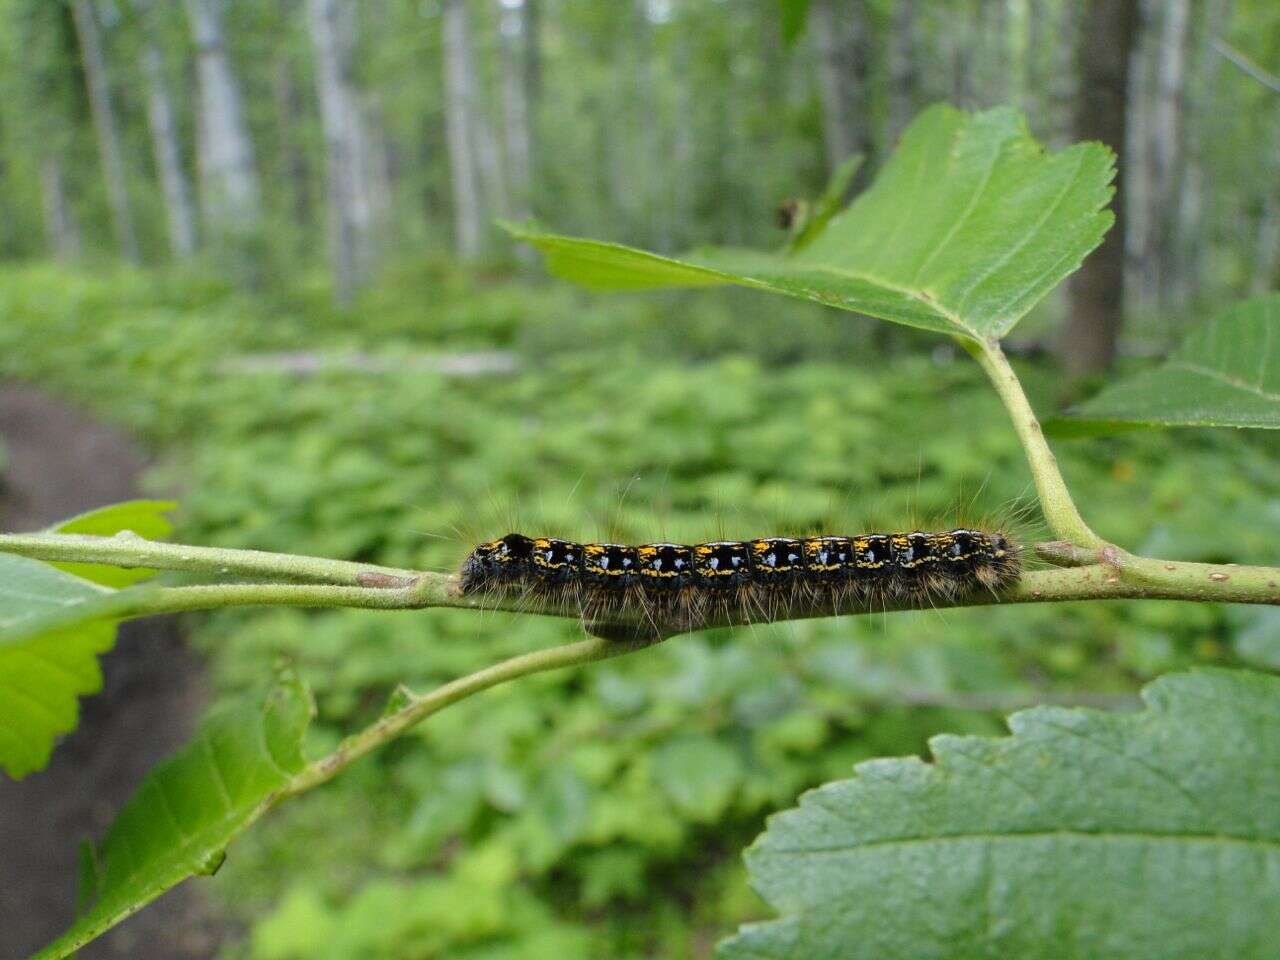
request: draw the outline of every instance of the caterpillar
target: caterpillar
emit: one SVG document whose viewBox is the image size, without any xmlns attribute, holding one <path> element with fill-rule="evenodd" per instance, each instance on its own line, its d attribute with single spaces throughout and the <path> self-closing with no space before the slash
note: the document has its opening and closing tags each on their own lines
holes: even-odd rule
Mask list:
<svg viewBox="0 0 1280 960">
<path fill-rule="evenodd" d="M 475 547 L 464 562 L 459 577 L 461 593 L 537 598 L 550 604 L 580 610 L 584 620 L 603 623 L 631 620 L 686 630 L 723 621 L 770 620 L 799 611 L 843 612 L 914 601 L 919 605 L 985 591 L 994 593 L 1018 580 L 1021 568 L 1019 547 L 1003 533 L 961 528 L 942 532 L 879 533 L 850 536 L 775 537 L 744 541 L 723 540 L 696 544 L 652 543 L 635 546 L 611 543 L 583 543 L 513 533 Z"/>
</svg>

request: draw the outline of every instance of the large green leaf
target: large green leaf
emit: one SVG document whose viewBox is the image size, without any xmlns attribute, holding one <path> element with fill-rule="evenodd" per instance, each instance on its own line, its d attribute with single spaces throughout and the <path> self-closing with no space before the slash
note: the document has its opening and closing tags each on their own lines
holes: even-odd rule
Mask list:
<svg viewBox="0 0 1280 960">
<path fill-rule="evenodd" d="M 143 538 L 157 540 L 168 538 L 172 531 L 172 524 L 164 514 L 177 507 L 176 501 L 139 500 L 122 502 L 90 511 L 79 515 L 50 528 L 51 533 L 113 536 L 125 531 Z M 128 586 L 154 576 L 158 571 L 146 568 L 129 569 L 101 564 L 73 563 L 54 563 L 52 565 L 93 582 L 116 588 Z"/>
<path fill-rule="evenodd" d="M 1270 960 L 1276 956 L 1276 921 L 1280 916 L 1280 678 L 1244 672 L 1206 671 L 1165 677 L 1144 690 L 1147 709 L 1135 715 L 1043 707 L 1012 715 L 1008 739 L 942 736 L 931 741 L 934 763 L 913 759 L 879 760 L 859 765 L 854 779 L 829 784 L 804 796 L 798 808 L 775 817 L 746 856 L 753 883 L 782 918 L 746 927 L 721 946 L 725 958 L 1018 958 L 1022 960 L 1163 960 L 1171 958 Z"/>
<path fill-rule="evenodd" d="M 276 794 L 305 766 L 302 743 L 312 712 L 310 696 L 295 680 L 277 687 L 263 707 L 232 710 L 210 720 L 189 747 L 151 771 L 110 829 L 100 848 L 89 859 L 90 905 L 69 930 L 37 955 L 40 960 L 65 957 L 190 876 L 213 873 L 221 863 L 226 846 L 269 808 Z"/>
<path fill-rule="evenodd" d="M 115 593 L 37 561 L 0 553 L 0 765 L 15 779 L 46 766 L 56 737 L 75 728 L 78 717 L 78 697 L 98 691 L 102 680 L 97 657 L 112 646 L 116 625 L 100 617 L 102 604 Z M 78 612 L 84 611 L 90 622 L 76 623 Z"/>
<path fill-rule="evenodd" d="M 1114 218 L 1104 208 L 1112 194 L 1113 156 L 1105 146 L 1086 142 L 1049 155 L 1032 139 L 1020 114 L 1006 107 L 971 115 L 940 104 L 921 114 L 904 133 L 901 143 L 871 187 L 808 244 L 790 255 L 728 250 L 704 250 L 682 261 L 616 244 L 558 236 L 511 227 L 511 233 L 544 251 L 552 272 L 590 287 L 622 289 L 737 284 L 802 298 L 912 326 L 975 338 L 1003 336 L 1098 244 Z"/>
<path fill-rule="evenodd" d="M 1099 432 L 1134 425 L 1229 426 L 1280 429 L 1280 293 L 1243 301 L 1192 332 L 1173 355 L 1158 367 L 1116 383 L 1069 413 L 1070 418 L 1053 422 L 1053 431 L 1062 434 Z"/>
</svg>

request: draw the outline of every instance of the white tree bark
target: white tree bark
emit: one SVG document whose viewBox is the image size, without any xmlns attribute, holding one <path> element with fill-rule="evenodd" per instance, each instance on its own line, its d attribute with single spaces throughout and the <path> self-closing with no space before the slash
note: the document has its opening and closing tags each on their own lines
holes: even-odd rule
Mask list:
<svg viewBox="0 0 1280 960">
<path fill-rule="evenodd" d="M 530 42 L 526 37 L 529 27 L 528 0 L 499 0 L 502 63 L 504 136 L 512 215 L 519 220 L 526 220 L 531 214 L 532 161 L 532 141 L 530 127 L 530 97 L 528 87 L 529 74 L 524 61 L 529 54 Z"/>
<path fill-rule="evenodd" d="M 336 302 L 348 306 L 358 288 L 368 280 L 375 259 L 374 242 L 378 216 L 373 195 L 369 142 L 352 78 L 352 52 L 354 44 L 354 12 L 348 0 L 308 0 L 309 23 L 316 55 L 316 81 L 326 145 L 330 245 Z"/>
<path fill-rule="evenodd" d="M 1173 302 L 1186 307 L 1198 295 L 1204 266 L 1203 254 L 1207 245 L 1201 239 L 1204 205 L 1204 173 L 1205 145 L 1220 128 L 1215 110 L 1222 59 L 1212 46 L 1230 19 L 1232 0 L 1208 0 L 1199 23 L 1199 36 L 1195 43 L 1197 54 L 1188 85 L 1183 157 L 1180 180 L 1176 193 L 1176 217 L 1172 296 Z"/>
<path fill-rule="evenodd" d="M 450 157 L 456 247 L 459 256 L 465 259 L 475 259 L 481 253 L 483 240 L 483 217 L 479 192 L 473 115 L 476 95 L 474 74 L 470 67 L 470 41 L 465 0 L 443 0 L 443 29 L 446 138 Z"/>
<path fill-rule="evenodd" d="M 79 227 L 67 196 L 65 179 L 60 159 L 50 153 L 42 159 L 40 172 L 45 225 L 48 241 L 57 259 L 67 262 L 79 259 L 82 247 Z"/>
<path fill-rule="evenodd" d="M 261 197 L 251 138 L 244 115 L 240 93 L 225 44 L 222 20 L 222 0 L 185 0 L 196 50 L 200 99 L 199 118 L 199 164 L 204 220 L 212 232 L 223 236 L 243 234 L 255 230 L 261 221 Z"/>
<path fill-rule="evenodd" d="M 865 11 L 862 0 L 812 0 L 808 15 L 811 34 L 816 47 L 823 112 L 824 136 L 829 170 L 833 170 L 850 155 L 856 152 L 868 153 L 870 144 L 867 111 L 867 83 L 868 67 Z"/>
<path fill-rule="evenodd" d="M 1131 310 L 1151 300 L 1151 272 L 1147 269 L 1150 238 L 1155 228 L 1152 222 L 1154 179 L 1151 130 L 1154 111 L 1155 34 L 1151 28 L 1158 0 L 1140 0 L 1139 35 L 1130 58 L 1127 100 L 1128 112 L 1123 152 L 1126 180 L 1123 215 L 1125 219 L 1125 261 L 1124 298 L 1126 309 Z"/>
<path fill-rule="evenodd" d="M 114 233 L 121 255 L 135 263 L 139 257 L 127 188 L 127 180 L 111 96 L 109 75 L 96 15 L 90 0 L 73 0 L 72 11 L 82 57 L 91 112 L 97 138 Z"/>
<path fill-rule="evenodd" d="M 1177 224 L 1177 199 L 1175 193 L 1181 174 L 1189 0 L 1167 0 L 1162 5 L 1162 20 L 1157 51 L 1155 97 L 1149 130 L 1152 171 L 1148 240 L 1145 256 L 1147 269 L 1151 274 L 1150 287 L 1159 305 L 1169 305 Z"/>
<path fill-rule="evenodd" d="M 888 52 L 889 58 L 889 129 L 888 144 L 895 144 L 915 112 L 919 83 L 919 72 L 916 60 L 917 52 L 917 38 L 915 0 L 896 0 L 893 11 Z"/>
<path fill-rule="evenodd" d="M 148 83 L 148 116 L 157 168 L 165 202 L 170 248 L 175 257 L 184 258 L 194 253 L 196 245 L 196 227 L 189 183 L 183 164 L 179 143 L 177 126 L 164 70 L 162 55 L 155 41 L 148 38 L 142 52 L 142 60 Z"/>
<path fill-rule="evenodd" d="M 293 73 L 293 66 L 289 59 L 281 57 L 276 63 L 272 81 L 274 109 L 278 150 L 276 164 L 287 185 L 288 203 L 294 226 L 303 231 L 309 230 L 313 225 L 310 169 L 307 155 L 300 145 L 296 127 L 301 108 L 299 94 Z"/>
<path fill-rule="evenodd" d="M 1269 182 L 1273 187 L 1267 191 L 1259 223 L 1254 265 L 1250 286 L 1251 294 L 1261 294 L 1274 290 L 1280 265 L 1280 192 L 1274 186 L 1280 178 L 1280 107 L 1272 116 L 1272 133 L 1269 157 L 1265 158 L 1265 167 L 1269 169 Z"/>
</svg>

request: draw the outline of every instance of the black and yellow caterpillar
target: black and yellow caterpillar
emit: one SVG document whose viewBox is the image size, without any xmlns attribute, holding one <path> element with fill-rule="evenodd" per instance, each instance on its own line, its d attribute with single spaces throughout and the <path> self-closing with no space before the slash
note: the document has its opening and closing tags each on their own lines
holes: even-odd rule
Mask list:
<svg viewBox="0 0 1280 960">
<path fill-rule="evenodd" d="M 577 606 L 587 619 L 604 620 L 628 615 L 656 622 L 690 626 L 719 617 L 766 620 L 776 618 L 781 610 L 828 609 L 833 613 L 874 606 L 877 602 L 946 599 L 978 591 L 996 592 L 1017 581 L 1021 571 L 1018 545 L 1002 533 L 963 528 L 945 531 L 720 541 L 695 544 L 653 543 L 634 546 L 610 543 L 582 543 L 515 533 L 477 546 L 464 563 L 459 577 L 463 594 L 493 593 L 535 596 L 556 604 Z"/>
</svg>

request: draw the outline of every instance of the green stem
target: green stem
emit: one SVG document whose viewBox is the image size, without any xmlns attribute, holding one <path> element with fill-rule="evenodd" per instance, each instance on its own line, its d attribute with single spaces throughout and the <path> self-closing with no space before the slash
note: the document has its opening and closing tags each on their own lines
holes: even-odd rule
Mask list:
<svg viewBox="0 0 1280 960">
<path fill-rule="evenodd" d="M 1017 583 L 1000 593 L 979 592 L 951 599 L 882 599 L 857 605 L 820 603 L 778 609 L 730 612 L 690 624 L 651 625 L 637 620 L 586 625 L 589 631 L 618 648 L 647 644 L 688 632 L 722 626 L 921 609 L 927 610 L 990 605 L 1110 599 L 1167 599 L 1280 605 L 1280 568 L 1174 562 L 1133 556 L 1110 546 L 1105 551 L 1107 562 L 1098 562 L 1098 553 L 1053 543 L 1040 545 L 1042 554 L 1057 556 L 1058 568 L 1025 571 Z M 572 603 L 549 603 L 530 596 L 508 597 L 459 594 L 455 577 L 426 573 L 412 586 L 394 589 L 300 584 L 235 584 L 176 587 L 140 586 L 69 608 L 11 636 L 0 644 L 29 637 L 31 630 L 44 631 L 97 619 L 121 620 L 161 614 L 250 606 L 285 606 L 310 608 L 421 609 L 440 607 L 493 610 L 581 619 L 583 610 Z"/>
<path fill-rule="evenodd" d="M 1020 383 L 997 341 L 986 339 L 977 341 L 963 338 L 962 343 L 986 373 L 1000 396 L 1012 421 L 1031 469 L 1044 516 L 1054 535 L 1082 547 L 1102 547 L 1107 544 L 1091 530 L 1078 512 L 1065 483 L 1055 457 L 1044 436 L 1041 427 Z"/>
<path fill-rule="evenodd" d="M 450 682 L 424 695 L 407 694 L 403 706 L 366 728 L 342 741 L 330 755 L 311 763 L 292 779 L 278 799 L 298 794 L 325 782 L 353 763 L 438 711 L 471 695 L 501 683 L 532 674 L 618 656 L 640 648 L 644 644 L 624 644 L 596 638 L 516 656 Z"/>
<path fill-rule="evenodd" d="M 379 575 L 403 582 L 419 576 L 416 571 L 307 556 L 248 550 L 202 547 L 151 541 L 128 532 L 109 537 L 61 534 L 0 534 L 0 551 L 47 561 L 102 563 L 128 568 L 147 568 L 319 583 L 366 586 Z"/>
</svg>

